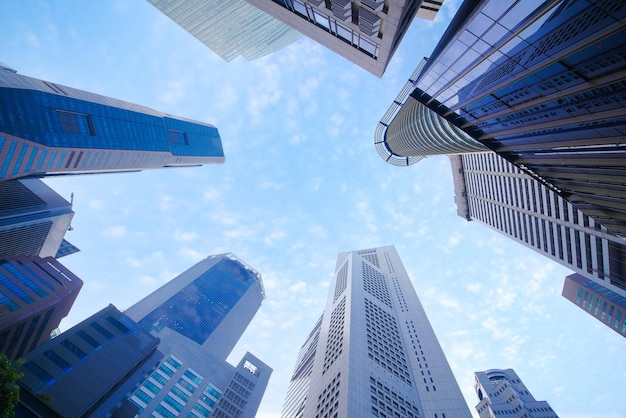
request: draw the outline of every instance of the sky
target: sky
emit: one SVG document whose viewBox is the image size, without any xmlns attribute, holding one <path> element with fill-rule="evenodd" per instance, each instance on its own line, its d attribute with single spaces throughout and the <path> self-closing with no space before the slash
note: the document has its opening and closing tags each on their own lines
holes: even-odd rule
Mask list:
<svg viewBox="0 0 626 418">
<path fill-rule="evenodd" d="M 395 167 L 384 162 L 374 149 L 373 134 L 377 123 L 421 59 L 429 55 L 461 1 L 446 0 L 435 22 L 415 20 L 381 79 L 375 77 L 305 37 L 275 54 L 250 62 L 238 58 L 228 64 L 143 0 L 79 1 L 3 0 L 0 15 L 0 59 L 22 74 L 152 107 L 159 111 L 214 124 L 220 131 L 226 157 L 225 164 L 190 168 L 46 179 L 46 183 L 67 199 L 74 193 L 73 229 L 65 237 L 82 251 L 59 260 L 85 281 L 70 315 L 60 324 L 63 331 L 111 303 L 123 310 L 208 255 L 231 251 L 262 274 L 267 298 L 228 360 L 235 365 L 248 350 L 275 369 L 257 415 L 263 418 L 279 417 L 298 351 L 323 309 L 338 252 L 395 244 L 472 412 L 476 416 L 473 372 L 494 368 L 513 368 L 538 400 L 547 400 L 560 417 L 626 418 L 624 339 L 560 296 L 564 277 L 572 272 L 476 222 L 468 222 L 457 215 L 448 157 L 430 157 L 411 167 Z"/>
</svg>

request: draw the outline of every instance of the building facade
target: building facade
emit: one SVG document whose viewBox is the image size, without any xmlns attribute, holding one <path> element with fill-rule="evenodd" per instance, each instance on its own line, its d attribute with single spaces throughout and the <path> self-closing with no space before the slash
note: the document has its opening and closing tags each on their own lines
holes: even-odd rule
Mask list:
<svg viewBox="0 0 626 418">
<path fill-rule="evenodd" d="M 503 417 L 526 418 L 559 418 L 546 401 L 537 401 L 529 391 L 514 370 L 510 369 L 503 370 L 497 369 L 491 369 L 486 371 L 475 373 L 475 390 L 479 400 L 476 409 L 480 418 L 498 418 Z"/>
<path fill-rule="evenodd" d="M 77 251 L 63 238 L 70 227 L 74 213 L 71 204 L 38 179 L 23 179 L 0 182 L 0 255 L 9 256 L 24 256 L 57 257 Z"/>
<path fill-rule="evenodd" d="M 382 76 L 388 64 L 414 17 L 419 17 L 433 21 L 444 0 L 361 0 L 269 0 L 187 1 L 147 0 L 153 5 L 227 61 L 241 54 L 247 59 L 254 59 L 276 51 L 304 35 L 312 39 L 378 77 Z"/>
<path fill-rule="evenodd" d="M 608 327 L 622 336 L 626 338 L 626 296 L 622 293 L 617 293 L 594 281 L 575 273 L 566 277 L 564 283 L 562 295 L 564 297 Z"/>
<path fill-rule="evenodd" d="M 244 0 L 188 0 L 182 1 L 160 0 L 147 0 L 156 8 L 226 61 L 230 61 L 241 55 L 247 60 L 257 59 L 281 49 L 294 42 L 301 37 L 300 33 Z"/>
<path fill-rule="evenodd" d="M 470 417 L 470 413 L 438 341 L 394 246 L 376 248 L 338 254 L 334 281 L 331 285 L 325 310 L 300 350 L 282 412 L 282 417 L 358 417 L 371 416 L 437 418 Z"/>
<path fill-rule="evenodd" d="M 465 0 L 429 58 L 411 80 L 410 95 L 392 120 L 382 128 L 382 138 L 376 137 L 377 147 L 386 160 L 390 154 L 399 157 L 441 154 L 440 146 L 432 146 L 431 141 L 445 131 L 449 132 L 445 153 L 465 153 L 468 145 L 494 151 L 556 192 L 586 214 L 617 234 L 626 234 L 626 160 L 623 156 L 626 100 L 626 86 L 622 76 L 626 63 L 622 39 L 626 36 L 626 4 L 619 0 L 592 2 L 584 0 L 549 1 L 539 3 L 523 0 Z"/>
<path fill-rule="evenodd" d="M 52 411 L 60 416 L 73 416 L 220 417 L 254 417 L 273 370 L 251 353 L 246 353 L 235 367 L 225 360 L 256 312 L 265 296 L 260 274 L 231 254 L 212 255 L 201 261 L 122 313 L 112 305 L 42 345 L 27 356 L 24 367 L 25 377 L 19 382 L 25 391 L 23 407 L 32 410 L 45 407 L 37 396 L 50 397 Z"/>
<path fill-rule="evenodd" d="M 493 152 L 487 152 L 450 156 L 455 190 L 455 200 L 459 216 L 471 221 L 477 221 L 489 227 L 614 292 L 626 296 L 626 239 L 614 234 L 605 227 L 579 210 L 552 190 Z"/>
<path fill-rule="evenodd" d="M 82 286 L 83 282 L 71 272 L 52 257 L 42 258 L 36 256 L 28 257 L 10 257 L 0 256 L 0 353 L 4 354 L 11 360 L 16 360 L 38 347 L 49 338 L 52 331 L 58 327 L 61 321 L 69 312 Z"/>
<path fill-rule="evenodd" d="M 272 372 L 271 368 L 248 352 L 236 367 L 229 364 L 226 359 L 259 308 L 265 295 L 260 274 L 231 254 L 209 256 L 128 309 L 125 313 L 147 331 L 161 340 L 158 350 L 162 357 L 154 366 L 150 373 L 144 376 L 125 403 L 135 405 L 140 416 L 150 416 L 155 412 L 166 418 L 174 416 L 205 417 L 254 417 Z"/>
<path fill-rule="evenodd" d="M 92 93 L 21 75 L 9 67 L 0 63 L 0 181 L 29 177 L 40 177 L 53 175 L 131 171 L 154 168 L 188 166 L 224 162 L 224 156 L 220 137 L 216 128 L 208 124 L 183 119 L 142 106 Z"/>
<path fill-rule="evenodd" d="M 159 339 L 150 335 L 112 305 L 109 306 L 56 337 L 46 342 L 27 356 L 23 367 L 24 377 L 18 382 L 21 387 L 20 408 L 37 414 L 24 416 L 68 417 L 89 416 L 103 416 L 96 413 L 100 404 L 118 388 L 130 374 L 131 375 L 153 356 L 158 345 Z M 41 402 L 45 398 L 49 398 L 49 402 Z"/>
</svg>

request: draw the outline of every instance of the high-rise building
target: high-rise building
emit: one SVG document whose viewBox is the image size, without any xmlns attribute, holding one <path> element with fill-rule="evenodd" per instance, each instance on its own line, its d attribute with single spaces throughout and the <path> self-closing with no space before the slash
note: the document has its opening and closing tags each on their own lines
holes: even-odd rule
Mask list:
<svg viewBox="0 0 626 418">
<path fill-rule="evenodd" d="M 24 405 L 41 405 L 33 395 L 42 394 L 49 397 L 54 410 L 62 416 L 159 416 L 168 418 L 177 416 L 194 417 L 254 417 L 272 372 L 271 368 L 250 353 L 246 353 L 236 367 L 225 360 L 265 298 L 261 275 L 231 254 L 209 256 L 122 313 L 112 305 L 44 344 L 27 356 L 24 368 L 25 376 L 20 382 L 26 391 Z"/>
<path fill-rule="evenodd" d="M 58 327 L 61 321 L 69 312 L 82 286 L 83 282 L 71 272 L 52 257 L 42 258 L 36 256 L 28 257 L 0 257 L 0 352 L 12 360 L 20 358 L 37 347 L 49 338 L 52 331 Z"/>
<path fill-rule="evenodd" d="M 147 0 L 155 7 L 226 61 L 230 61 L 241 55 L 247 60 L 253 60 L 275 52 L 299 39 L 302 35 L 294 29 L 248 3 L 244 0 L 184 0 L 179 1 L 165 0 Z"/>
<path fill-rule="evenodd" d="M 470 221 L 477 221 L 491 228 L 616 293 L 626 296 L 626 239 L 614 234 L 602 225 L 576 208 L 548 187 L 493 152 L 450 156 L 458 215 Z"/>
<path fill-rule="evenodd" d="M 18 74 L 12 69 L 0 63 L 0 181 L 28 177 L 39 177 L 52 175 L 128 171 L 166 167 L 187 166 L 224 162 L 224 156 L 220 137 L 215 126 L 168 115 L 146 107 Z"/>
<path fill-rule="evenodd" d="M 325 310 L 300 350 L 282 412 L 282 418 L 391 416 L 433 418 L 471 417 L 470 413 L 429 321 L 394 246 L 382 247 L 338 254 L 334 281 L 330 287 Z"/>
<path fill-rule="evenodd" d="M 240 54 L 248 59 L 253 59 L 273 52 L 294 41 L 302 34 L 316 41 L 373 74 L 381 77 L 414 17 L 418 17 L 433 20 L 444 0 L 359 0 L 236 0 L 220 1 L 214 0 L 206 2 L 199 0 L 185 1 L 147 0 L 161 11 L 223 58 L 229 60 Z"/>
<path fill-rule="evenodd" d="M 173 416 L 254 417 L 272 372 L 271 368 L 248 352 L 236 368 L 227 363 L 226 359 L 259 308 L 265 296 L 260 274 L 229 253 L 211 256 L 198 263 L 125 311 L 127 315 L 138 323 L 141 327 L 160 339 L 159 351 L 163 355 L 151 374 L 147 375 L 126 402 L 134 405 L 139 411 L 139 416 L 150 416 L 155 412 L 165 417 Z"/>
<path fill-rule="evenodd" d="M 56 337 L 46 342 L 29 354 L 23 367 L 24 376 L 19 382 L 21 389 L 19 409 L 30 411 L 37 415 L 17 415 L 20 416 L 70 417 L 89 416 L 103 416 L 95 413 L 103 401 L 113 394 L 123 382 L 147 364 L 155 355 L 159 339 L 150 335 L 112 305 L 109 306 Z"/>
<path fill-rule="evenodd" d="M 564 283 L 562 295 L 564 297 L 617 333 L 626 338 L 626 296 L 611 290 L 593 280 L 587 278 L 575 273 L 566 277 Z"/>
<path fill-rule="evenodd" d="M 70 227 L 74 213 L 71 204 L 40 180 L 36 179 L 23 179 L 0 182 L 0 256 L 24 256 L 57 257 L 78 251 L 63 238 Z"/>
<path fill-rule="evenodd" d="M 475 408 L 481 418 L 551 418 L 559 418 L 546 401 L 537 401 L 529 391 L 514 370 L 510 369 L 503 370 L 497 369 L 492 369 L 475 373 L 475 388 L 479 401 Z"/>
<path fill-rule="evenodd" d="M 463 153 L 492 150 L 556 192 L 586 214 L 617 234 L 626 234 L 626 160 L 623 156 L 626 100 L 626 86 L 622 76 L 626 63 L 623 40 L 626 35 L 626 3 L 620 0 L 593 2 L 582 0 L 549 1 L 538 3 L 516 0 L 465 0 L 428 60 L 422 63 L 410 81 L 409 92 L 402 105 L 392 105 L 393 119 L 381 121 L 375 140 L 379 152 L 384 159 L 396 163 L 415 163 L 423 155 Z"/>
</svg>

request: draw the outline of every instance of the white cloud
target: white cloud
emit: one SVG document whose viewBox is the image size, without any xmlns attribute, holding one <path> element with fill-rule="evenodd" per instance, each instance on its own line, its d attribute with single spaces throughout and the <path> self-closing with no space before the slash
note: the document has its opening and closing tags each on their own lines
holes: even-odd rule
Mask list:
<svg viewBox="0 0 626 418">
<path fill-rule="evenodd" d="M 173 236 L 176 241 L 185 242 L 190 242 L 195 240 L 200 236 L 196 233 L 191 231 L 183 231 L 179 229 L 177 229 L 173 232 Z"/>
<path fill-rule="evenodd" d="M 127 230 L 125 226 L 123 225 L 115 225 L 117 226 L 113 226 L 105 228 L 102 232 L 105 236 L 113 238 L 119 238 L 126 237 L 127 235 Z"/>
</svg>

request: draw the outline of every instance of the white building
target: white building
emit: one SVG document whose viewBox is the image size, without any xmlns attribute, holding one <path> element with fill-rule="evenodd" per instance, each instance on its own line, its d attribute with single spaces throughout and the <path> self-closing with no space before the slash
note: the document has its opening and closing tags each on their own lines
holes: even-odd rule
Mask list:
<svg viewBox="0 0 626 418">
<path fill-rule="evenodd" d="M 626 285 L 624 260 L 626 255 L 626 241 L 621 237 L 611 233 L 603 226 L 584 214 L 539 181 L 523 172 L 493 152 L 450 156 L 455 190 L 455 200 L 459 216 L 482 223 L 533 250 L 620 295 L 626 296 Z"/>
<path fill-rule="evenodd" d="M 326 307 L 323 314 L 301 348 L 283 408 L 282 417 L 318 417 L 322 418 L 375 416 L 379 417 L 438 418 L 471 417 L 470 413 L 429 321 L 398 255 L 393 245 L 379 248 L 340 253 L 337 259 L 334 282 L 330 288 Z"/>
<path fill-rule="evenodd" d="M 501 370 L 497 369 L 491 369 L 484 372 L 475 372 L 475 390 L 480 402 L 475 406 L 481 418 L 496 418 L 500 417 L 515 418 L 559 418 L 546 401 L 537 401 L 512 369 Z"/>
</svg>

